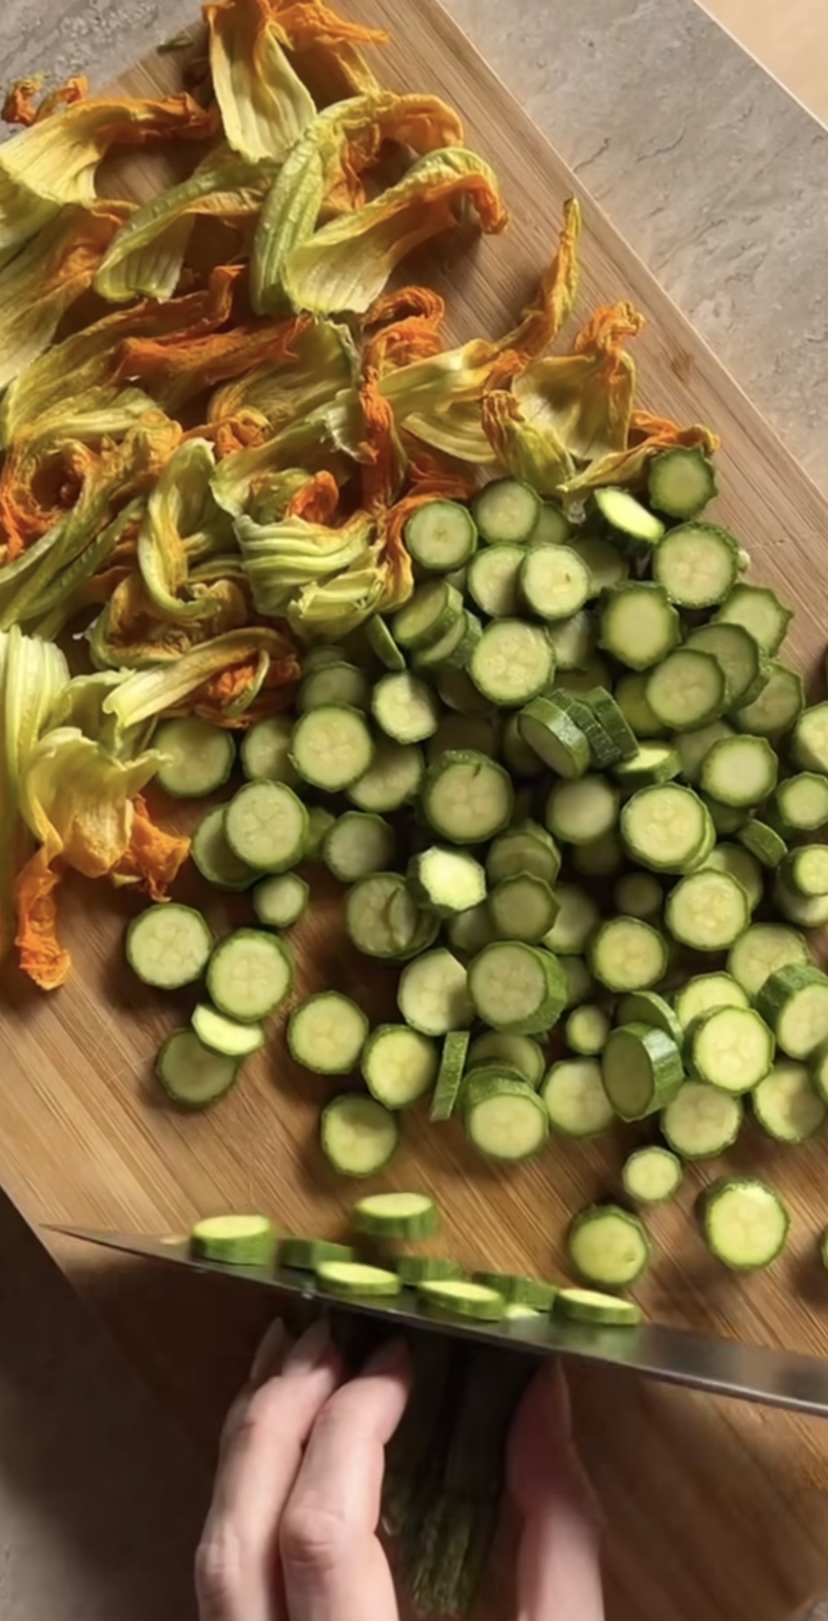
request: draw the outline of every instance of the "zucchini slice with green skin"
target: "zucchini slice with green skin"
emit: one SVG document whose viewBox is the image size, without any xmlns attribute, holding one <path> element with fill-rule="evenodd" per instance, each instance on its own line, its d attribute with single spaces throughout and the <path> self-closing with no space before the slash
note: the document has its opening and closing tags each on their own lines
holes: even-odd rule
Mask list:
<svg viewBox="0 0 828 1621">
<path fill-rule="evenodd" d="M 735 1007 L 719 1007 L 709 1011 L 695 1020 L 690 1036 L 690 1065 L 695 1078 L 732 1093 L 739 1094 L 753 1090 L 770 1071 L 774 1059 L 775 1043 L 773 1032 L 755 1010 Z"/>
<path fill-rule="evenodd" d="M 309 884 L 295 873 L 284 873 L 266 878 L 256 885 L 252 896 L 253 908 L 258 922 L 263 926 L 282 929 L 291 927 L 305 914 L 309 901 Z"/>
<path fill-rule="evenodd" d="M 365 716 L 360 710 L 342 705 L 328 703 L 306 712 L 297 719 L 291 739 L 291 758 L 297 772 L 305 782 L 328 793 L 334 793 L 353 788 L 365 776 L 375 759 L 376 747 Z"/>
<path fill-rule="evenodd" d="M 378 815 L 366 812 L 348 811 L 338 818 L 327 832 L 323 847 L 323 858 L 328 868 L 341 882 L 350 884 L 362 878 L 388 869 L 393 860 L 396 848 L 396 836 L 392 827 Z"/>
<path fill-rule="evenodd" d="M 204 1045 L 192 1029 L 180 1029 L 171 1033 L 161 1046 L 156 1062 L 155 1074 L 163 1090 L 171 1100 L 183 1108 L 194 1110 L 207 1107 L 216 1102 L 230 1090 L 236 1081 L 240 1067 L 237 1060 L 215 1052 Z"/>
<path fill-rule="evenodd" d="M 594 842 L 612 830 L 618 821 L 619 811 L 619 797 L 617 789 L 600 774 L 588 774 L 576 781 L 563 781 L 554 784 L 546 802 L 544 819 L 550 833 L 561 842 L 577 845 Z"/>
<path fill-rule="evenodd" d="M 503 618 L 489 622 L 469 659 L 468 672 L 479 691 L 498 707 L 520 708 L 544 691 L 552 682 L 555 671 L 555 654 L 544 629 L 527 621 L 514 618 Z"/>
<path fill-rule="evenodd" d="M 440 640 L 460 618 L 463 611 L 463 600 L 459 591 L 443 579 L 435 579 L 417 587 L 408 602 L 394 614 L 390 627 L 394 640 L 406 651 L 428 646 Z"/>
<path fill-rule="evenodd" d="M 791 889 L 779 873 L 774 886 L 773 895 L 774 903 L 780 913 L 792 923 L 801 928 L 810 929 L 822 928 L 828 921 L 828 896 L 804 896 Z"/>
<path fill-rule="evenodd" d="M 748 999 L 754 1002 L 768 978 L 778 970 L 789 965 L 811 965 L 811 955 L 807 941 L 799 931 L 782 923 L 760 923 L 751 925 L 736 941 L 732 947 L 727 962 L 728 971 L 743 989 Z"/>
<path fill-rule="evenodd" d="M 646 669 L 641 672 L 629 672 L 622 674 L 615 686 L 614 698 L 632 731 L 638 739 L 661 738 L 664 734 L 664 729 L 653 712 L 646 698 L 646 685 L 650 674 Z"/>
<path fill-rule="evenodd" d="M 792 728 L 805 707 L 805 693 L 801 675 L 779 663 L 772 663 L 768 677 L 757 696 L 737 709 L 733 717 L 738 728 L 749 733 L 777 738 Z"/>
<path fill-rule="evenodd" d="M 480 862 L 465 852 L 433 846 L 411 859 L 408 869 L 408 882 L 417 900 L 431 907 L 438 916 L 447 916 L 470 909 L 486 899 L 486 873 Z"/>
<path fill-rule="evenodd" d="M 454 951 L 470 955 L 474 955 L 495 938 L 487 903 L 483 903 L 467 911 L 456 914 L 446 920 L 445 929 L 449 944 Z"/>
<path fill-rule="evenodd" d="M 348 1262 L 356 1260 L 355 1252 L 351 1246 L 323 1240 L 288 1237 L 280 1241 L 278 1249 L 279 1265 L 296 1270 L 314 1272 L 321 1263 L 327 1261 L 343 1261 Z"/>
<path fill-rule="evenodd" d="M 215 947 L 207 966 L 206 979 L 207 990 L 216 1008 L 228 1017 L 243 1023 L 259 1022 L 277 1010 L 290 990 L 293 977 L 293 958 L 285 943 L 274 935 L 251 929 L 239 929 L 230 934 Z"/>
<path fill-rule="evenodd" d="M 440 716 L 439 704 L 430 687 L 416 676 L 405 671 L 384 675 L 374 686 L 370 701 L 372 716 L 385 735 L 404 745 L 419 743 L 433 736 L 438 727 Z"/>
<path fill-rule="evenodd" d="M 395 641 L 388 626 L 383 618 L 375 614 L 364 626 L 366 642 L 386 670 L 394 672 L 403 671 L 406 667 L 405 657 Z"/>
<path fill-rule="evenodd" d="M 491 546 L 506 543 L 526 543 L 532 538 L 539 524 L 542 508 L 539 496 L 528 484 L 513 478 L 504 478 L 488 482 L 477 494 L 472 503 L 471 511 L 482 540 Z"/>
<path fill-rule="evenodd" d="M 724 804 L 711 796 L 703 793 L 702 798 L 708 810 L 713 825 L 715 836 L 722 838 L 728 838 L 740 831 L 750 817 L 750 810 L 737 808 Z"/>
<path fill-rule="evenodd" d="M 634 1151 L 626 1161 L 622 1170 L 622 1181 L 626 1193 L 638 1203 L 649 1204 L 662 1203 L 674 1197 L 682 1183 L 684 1174 L 681 1162 L 675 1154 L 659 1145 L 649 1145 Z"/>
<path fill-rule="evenodd" d="M 529 538 L 529 544 L 565 545 L 569 543 L 572 532 L 572 525 L 560 505 L 550 500 L 542 500 L 535 527 Z"/>
<path fill-rule="evenodd" d="M 572 540 L 572 545 L 586 566 L 590 577 L 590 596 L 597 597 L 605 590 L 624 581 L 629 576 L 630 568 L 629 561 L 614 544 L 600 536 L 584 535 Z"/>
<path fill-rule="evenodd" d="M 482 633 L 481 621 L 468 610 L 464 610 L 457 621 L 435 642 L 415 649 L 412 654 L 412 667 L 417 671 L 435 675 L 438 679 L 438 689 L 442 694 L 441 677 L 464 674 L 470 657 Z M 470 679 L 466 677 L 469 687 L 474 691 Z"/>
<path fill-rule="evenodd" d="M 457 1316 L 484 1321 L 499 1321 L 504 1317 L 506 1308 L 504 1297 L 496 1291 L 480 1284 L 464 1280 L 445 1279 L 441 1280 L 424 1280 L 418 1286 L 418 1298 L 425 1309 L 447 1316 Z"/>
<path fill-rule="evenodd" d="M 665 908 L 665 923 L 674 939 L 698 951 L 715 952 L 729 949 L 750 924 L 750 907 L 747 893 L 731 874 L 705 869 L 685 876 L 668 895 Z"/>
<path fill-rule="evenodd" d="M 740 1097 L 698 1081 L 687 1080 L 662 1112 L 660 1123 L 662 1132 L 669 1147 L 683 1160 L 710 1158 L 720 1155 L 735 1142 L 743 1122 L 743 1105 Z"/>
<path fill-rule="evenodd" d="M 605 593 L 600 610 L 600 647 L 629 668 L 640 671 L 660 663 L 679 643 L 681 636 L 679 616 L 662 587 L 653 582 L 636 581 L 619 584 Z"/>
<path fill-rule="evenodd" d="M 574 1288 L 560 1288 L 557 1293 L 553 1308 L 553 1313 L 570 1320 L 598 1326 L 634 1327 L 642 1321 L 641 1309 L 633 1302 L 614 1297 L 595 1290 Z"/>
<path fill-rule="evenodd" d="M 440 697 L 446 708 L 462 715 L 490 715 L 490 709 L 488 702 L 478 691 L 469 677 L 465 668 L 458 668 L 453 665 L 439 665 L 435 672 L 435 684 Z"/>
<path fill-rule="evenodd" d="M 559 884 L 555 886 L 555 896 L 560 909 L 551 929 L 542 941 L 546 950 L 557 954 L 576 955 L 584 952 L 600 923 L 600 913 L 595 900 L 584 890 L 575 885 Z"/>
<path fill-rule="evenodd" d="M 540 1095 L 546 1107 L 553 1132 L 572 1138 L 587 1138 L 599 1135 L 608 1128 L 614 1118 L 614 1111 L 603 1084 L 601 1066 L 594 1058 L 582 1057 L 560 1061 L 552 1065 L 541 1087 Z"/>
<path fill-rule="evenodd" d="M 190 1243 L 193 1254 L 200 1258 L 229 1265 L 252 1266 L 266 1266 L 272 1263 L 276 1249 L 276 1234 L 273 1224 L 268 1218 L 258 1215 L 227 1215 L 207 1218 L 197 1223 L 190 1233 Z"/>
<path fill-rule="evenodd" d="M 512 776 L 530 781 L 543 775 L 543 765 L 536 753 L 526 742 L 520 730 L 520 712 L 513 713 L 508 717 L 500 742 L 500 750 L 503 761 Z M 451 740 L 448 746 L 457 748 L 464 745 L 468 738 Z M 470 728 L 470 723 L 462 720 L 458 725 Z M 472 746 L 479 749 L 481 744 L 474 742 Z M 494 746 L 490 752 L 496 753 Z"/>
<path fill-rule="evenodd" d="M 190 717 L 166 720 L 156 728 L 153 738 L 153 747 L 166 757 L 156 772 L 155 781 L 165 792 L 174 797 L 196 798 L 206 796 L 221 787 L 229 778 L 235 759 L 235 747 L 231 733 L 196 717 Z"/>
<path fill-rule="evenodd" d="M 550 1311 L 558 1293 L 557 1287 L 543 1280 L 529 1276 L 493 1271 L 477 1270 L 472 1273 L 472 1280 L 501 1294 L 507 1303 L 520 1305 L 538 1312 Z"/>
<path fill-rule="evenodd" d="M 594 496 L 595 505 L 605 522 L 627 540 L 655 547 L 665 534 L 665 524 L 624 488 L 604 487 L 596 489 Z"/>
<path fill-rule="evenodd" d="M 673 528 L 665 535 L 653 554 L 652 572 L 654 580 L 663 587 L 674 604 L 688 610 L 711 608 L 724 602 L 737 581 L 739 572 L 739 544 L 726 529 L 704 522 L 687 522 Z"/>
<path fill-rule="evenodd" d="M 779 1048 L 789 1057 L 800 1060 L 809 1058 L 828 1037 L 828 977 L 815 967 L 796 964 L 789 964 L 773 972 L 764 982 L 755 998 L 756 1007 L 774 1032 Z"/>
<path fill-rule="evenodd" d="M 828 1104 L 828 1043 L 823 1043 L 812 1055 L 809 1061 L 809 1071 L 814 1084 L 821 1098 Z"/>
<path fill-rule="evenodd" d="M 352 1000 L 334 990 L 313 995 L 292 1011 L 287 1028 L 288 1047 L 294 1060 L 318 1074 L 344 1075 L 350 1072 L 358 1062 L 367 1038 L 369 1026 L 367 1017 Z"/>
<path fill-rule="evenodd" d="M 569 618 L 583 607 L 593 593 L 590 571 L 583 557 L 570 546 L 558 544 L 547 545 L 534 543 L 527 551 L 520 569 L 518 586 L 520 597 L 528 612 L 543 620 L 557 620 Z"/>
<path fill-rule="evenodd" d="M 304 853 L 309 823 L 307 808 L 287 784 L 258 779 L 243 786 L 226 807 L 224 829 L 228 845 L 236 857 L 257 872 L 285 872 L 300 862 Z"/>
<path fill-rule="evenodd" d="M 351 1221 L 356 1231 L 378 1238 L 418 1242 L 434 1235 L 439 1230 L 440 1220 L 438 1208 L 434 1200 L 428 1195 L 406 1192 L 394 1192 L 369 1195 L 357 1200 L 351 1211 Z"/>
<path fill-rule="evenodd" d="M 750 999 L 743 985 L 734 977 L 727 973 L 714 972 L 692 977 L 678 991 L 675 998 L 675 1015 L 683 1032 L 689 1031 L 695 1022 L 712 1010 L 723 1007 L 749 1008 Z"/>
<path fill-rule="evenodd" d="M 681 1049 L 683 1038 L 682 1024 L 673 1008 L 665 997 L 654 991 L 644 990 L 628 994 L 622 998 L 616 1011 L 617 1023 L 622 1026 L 635 1025 L 651 1026 L 664 1032 Z"/>
<path fill-rule="evenodd" d="M 665 1107 L 677 1093 L 684 1079 L 680 1049 L 668 1035 L 651 1025 L 633 1024 L 616 1029 L 610 1034 L 602 1055 L 601 1068 L 604 1089 L 612 1109 L 623 1119 L 629 1121 L 641 1119 Z"/>
<path fill-rule="evenodd" d="M 514 801 L 514 792 L 509 775 L 499 764 L 474 751 L 456 751 L 445 754 L 426 771 L 421 798 L 422 812 L 429 826 L 451 844 L 472 844 L 485 842 L 496 836 L 510 822 Z"/>
<path fill-rule="evenodd" d="M 721 803 L 737 808 L 752 808 L 770 797 L 776 788 L 778 775 L 778 759 L 766 738 L 744 735 L 721 739 L 714 743 L 702 763 L 700 780 L 703 790 Z"/>
<path fill-rule="evenodd" d="M 519 577 L 528 549 L 523 545 L 502 545 L 480 551 L 469 567 L 467 581 L 467 592 L 478 609 L 488 617 L 514 617 L 520 610 Z"/>
<path fill-rule="evenodd" d="M 444 1040 L 429 1115 L 430 1121 L 434 1123 L 447 1121 L 454 1114 L 461 1093 L 469 1048 L 469 1035 L 467 1031 L 448 1032 Z"/>
<path fill-rule="evenodd" d="M 586 1283 L 609 1289 L 624 1289 L 634 1283 L 646 1269 L 651 1259 L 651 1246 L 643 1225 L 638 1217 L 616 1205 L 597 1205 L 582 1211 L 571 1223 L 567 1240 L 568 1255 L 576 1274 Z"/>
<path fill-rule="evenodd" d="M 758 1178 L 741 1177 L 721 1181 L 708 1190 L 704 1199 L 702 1224 L 705 1241 L 711 1253 L 730 1269 L 742 1270 L 764 1268 L 777 1258 L 785 1248 L 790 1224 L 789 1212 L 775 1191 Z"/>
<path fill-rule="evenodd" d="M 526 873 L 544 880 L 549 886 L 554 886 L 560 872 L 561 856 L 553 839 L 546 829 L 534 822 L 526 822 L 511 828 L 492 841 L 486 860 L 486 874 L 492 887 L 504 879 Z"/>
<path fill-rule="evenodd" d="M 825 1099 L 817 1089 L 807 1067 L 792 1060 L 779 1059 L 753 1091 L 751 1100 L 756 1121 L 768 1135 L 779 1141 L 798 1144 L 813 1136 L 823 1126 L 827 1112 Z"/>
<path fill-rule="evenodd" d="M 601 1008 L 595 1005 L 586 1003 L 573 1009 L 566 1020 L 565 1029 L 565 1040 L 570 1050 L 585 1057 L 590 1057 L 602 1053 L 610 1033 L 611 1023 L 608 1014 Z"/>
<path fill-rule="evenodd" d="M 584 958 L 580 956 L 563 954 L 557 958 L 565 977 L 566 985 L 566 1007 L 570 1008 L 580 1005 L 595 994 L 595 980 Z"/>
<path fill-rule="evenodd" d="M 787 855 L 780 869 L 784 881 L 795 891 L 804 896 L 822 897 L 828 895 L 828 846 L 819 844 L 812 844 L 797 847 Z"/>
<path fill-rule="evenodd" d="M 336 819 L 332 812 L 321 806 L 312 806 L 308 812 L 308 829 L 302 854 L 303 862 L 317 863 L 322 861 L 325 840 Z"/>
<path fill-rule="evenodd" d="M 512 1069 L 531 1086 L 537 1089 L 540 1085 L 544 1075 L 546 1064 L 543 1050 L 539 1044 L 530 1037 L 499 1031 L 489 1031 L 474 1040 L 468 1049 L 468 1069 L 491 1063 L 505 1065 Z M 447 1037 L 447 1041 L 458 1038 Z"/>
<path fill-rule="evenodd" d="M 784 640 L 793 616 L 793 611 L 783 606 L 770 588 L 737 583 L 731 591 L 716 615 L 715 622 L 740 624 L 751 634 L 762 649 L 771 656 L 776 653 Z"/>
<path fill-rule="evenodd" d="M 729 696 L 725 675 L 720 664 L 711 654 L 692 647 L 682 647 L 671 652 L 650 674 L 645 691 L 647 702 L 663 726 L 669 730 L 684 731 L 707 725 L 718 718 L 728 706 Z"/>
<path fill-rule="evenodd" d="M 648 491 L 650 504 L 659 512 L 675 518 L 685 519 L 694 518 L 717 493 L 716 474 L 712 463 L 699 447 L 677 446 L 663 452 L 651 460 L 648 476 Z"/>
<path fill-rule="evenodd" d="M 328 1259 L 319 1261 L 315 1270 L 318 1282 L 328 1291 L 344 1297 L 388 1297 L 398 1295 L 402 1290 L 402 1281 L 397 1272 L 393 1272 L 364 1263 Z"/>
<path fill-rule="evenodd" d="M 284 714 L 268 717 L 258 722 L 244 734 L 239 748 L 240 760 L 244 776 L 249 780 L 263 779 L 284 782 L 293 787 L 299 779 L 290 758 L 293 720 Z"/>
<path fill-rule="evenodd" d="M 429 1038 L 405 1025 L 385 1025 L 377 1026 L 363 1047 L 360 1059 L 361 1072 L 371 1095 L 389 1110 L 408 1108 L 433 1087 L 438 1074 L 438 1054 L 433 1042 Z"/>
<path fill-rule="evenodd" d="M 332 1100 L 323 1111 L 320 1126 L 321 1147 L 327 1159 L 339 1174 L 355 1177 L 371 1176 L 383 1168 L 392 1158 L 399 1140 L 398 1118 L 374 1099 L 358 1093 L 346 1093 Z"/>
<path fill-rule="evenodd" d="M 604 922 L 590 942 L 588 960 L 593 976 L 610 990 L 619 993 L 652 988 L 663 976 L 668 966 L 668 948 L 662 933 L 643 920 L 621 916 Z"/>
<path fill-rule="evenodd" d="M 546 950 L 520 942 L 495 942 L 482 949 L 471 961 L 468 971 L 468 990 L 476 1015 L 493 1029 L 531 1035 L 544 1032 L 557 1022 L 565 1006 L 567 987 L 564 973 L 556 957 Z"/>
<path fill-rule="evenodd" d="M 421 910 L 401 873 L 376 873 L 359 881 L 350 889 L 346 898 L 345 917 L 346 930 L 353 944 L 365 955 L 381 959 L 398 960 L 409 957 L 413 951 L 432 941 L 439 926 L 438 920 Z"/>
<path fill-rule="evenodd" d="M 488 905 L 494 934 L 497 939 L 521 940 L 536 944 L 542 940 L 554 922 L 558 908 L 552 889 L 544 880 L 526 872 L 501 880 L 489 894 Z"/>
<path fill-rule="evenodd" d="M 741 625 L 726 623 L 716 620 L 693 631 L 687 639 L 687 647 L 712 655 L 719 664 L 725 676 L 732 707 L 741 710 L 758 699 L 769 679 L 773 667 L 767 655 L 747 629 Z M 764 731 L 765 727 L 758 727 L 756 731 Z"/>
<path fill-rule="evenodd" d="M 364 711 L 368 710 L 371 694 L 371 685 L 364 671 L 343 659 L 338 662 L 332 662 L 306 675 L 299 688 L 296 706 L 300 714 L 312 709 L 334 704 Z"/>
<path fill-rule="evenodd" d="M 149 985 L 162 989 L 177 989 L 201 978 L 214 946 L 214 937 L 200 912 L 175 902 L 150 905 L 129 923 L 126 935 L 126 954 L 129 964 L 139 979 Z"/>
<path fill-rule="evenodd" d="M 203 1045 L 210 1051 L 237 1061 L 261 1049 L 265 1041 L 264 1033 L 260 1026 L 239 1023 L 206 1004 L 200 1003 L 195 1008 L 191 1017 L 193 1030 Z"/>
<path fill-rule="evenodd" d="M 676 782 L 664 782 L 640 788 L 622 808 L 620 822 L 621 835 L 629 853 L 636 863 L 653 871 L 678 874 L 686 872 L 703 860 L 715 843 L 715 834 L 707 808 L 694 790 Z"/>
<path fill-rule="evenodd" d="M 762 865 L 750 848 L 734 843 L 723 842 L 715 846 L 703 863 L 704 868 L 728 873 L 740 883 L 748 896 L 751 911 L 759 904 L 764 894 L 764 881 Z M 747 828 L 755 826 L 755 823 L 748 823 Z"/>
<path fill-rule="evenodd" d="M 520 734 L 524 741 L 544 764 L 565 779 L 574 780 L 581 777 L 588 771 L 591 761 L 590 743 L 586 734 L 573 718 L 568 705 L 551 697 L 538 697 L 521 710 L 518 720 Z"/>
<path fill-rule="evenodd" d="M 507 736 L 510 726 L 516 726 L 516 717 L 511 717 L 501 739 L 498 729 L 493 720 L 487 716 L 475 716 L 465 717 L 454 714 L 443 715 L 436 732 L 427 745 L 426 755 L 428 764 L 432 764 L 446 753 L 469 748 L 490 758 L 496 758 L 501 744 L 505 763 L 513 769 L 507 757 Z M 537 760 L 533 759 L 530 775 L 536 775 L 542 768 Z"/>
<path fill-rule="evenodd" d="M 622 789 L 636 789 L 640 787 L 655 785 L 671 781 L 679 775 L 681 770 L 681 759 L 676 749 L 664 743 L 650 742 L 639 745 L 634 756 L 618 763 L 614 768 L 614 776 Z"/>
<path fill-rule="evenodd" d="M 446 574 L 467 564 L 476 551 L 478 540 L 476 524 L 468 508 L 456 502 L 440 499 L 423 504 L 407 519 L 404 529 L 405 543 L 410 556 L 419 569 L 427 573 Z"/>
<path fill-rule="evenodd" d="M 703 762 L 715 742 L 734 735 L 733 728 L 723 720 L 715 720 L 708 725 L 700 727 L 673 738 L 672 743 L 679 757 L 681 775 L 689 784 L 697 784 L 700 779 Z"/>
<path fill-rule="evenodd" d="M 549 1118 L 546 1106 L 532 1087 L 504 1076 L 479 1073 L 466 1081 L 463 1094 L 464 1124 L 468 1138 L 485 1157 L 506 1163 L 517 1163 L 535 1155 L 543 1146 L 549 1133 Z"/>
<path fill-rule="evenodd" d="M 828 825 L 828 778 L 806 770 L 779 783 L 772 801 L 773 811 L 783 831 L 795 833 L 815 832 Z"/>
<path fill-rule="evenodd" d="M 659 918 L 663 909 L 664 891 L 656 876 L 646 872 L 628 872 L 619 877 L 613 889 L 613 899 L 616 910 L 620 913 L 648 921 L 653 921 Z"/>
<path fill-rule="evenodd" d="M 442 1257 L 412 1255 L 399 1257 L 395 1262 L 395 1267 L 405 1287 L 417 1287 L 420 1283 L 430 1281 L 461 1280 L 464 1275 L 462 1266 L 456 1261 Z"/>
<path fill-rule="evenodd" d="M 828 774 L 828 700 L 805 709 L 796 720 L 791 740 L 791 756 L 794 764 L 802 770 Z"/>
<path fill-rule="evenodd" d="M 255 882 L 259 874 L 238 858 L 228 845 L 224 829 L 225 805 L 219 805 L 206 812 L 194 832 L 191 844 L 191 857 L 200 874 L 217 888 L 239 891 L 245 890 Z"/>
<path fill-rule="evenodd" d="M 591 761 L 597 769 L 604 770 L 634 755 L 637 749 L 637 740 L 628 725 L 622 712 L 609 693 L 602 687 L 597 687 L 581 695 L 574 694 L 557 685 L 548 696 L 569 713 L 573 721 L 585 735 L 589 744 Z"/>
<path fill-rule="evenodd" d="M 470 974 L 448 950 L 441 948 L 424 953 L 406 966 L 400 978 L 397 990 L 397 1005 L 406 1023 L 413 1029 L 431 1037 L 441 1037 L 452 1031 L 465 1029 L 471 1024 L 474 1010 L 470 996 Z"/>
<path fill-rule="evenodd" d="M 546 633 L 555 653 L 556 663 L 556 680 L 559 685 L 566 685 L 561 678 L 564 672 L 586 670 L 593 662 L 597 644 L 598 626 L 595 616 L 585 608 L 566 620 L 546 622 Z"/>
</svg>

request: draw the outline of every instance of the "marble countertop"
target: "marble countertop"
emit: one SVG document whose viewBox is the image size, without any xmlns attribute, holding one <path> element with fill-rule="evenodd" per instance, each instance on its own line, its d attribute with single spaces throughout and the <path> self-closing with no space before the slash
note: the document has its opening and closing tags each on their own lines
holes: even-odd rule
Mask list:
<svg viewBox="0 0 828 1621">
<path fill-rule="evenodd" d="M 821 487 L 828 490 L 828 440 L 822 427 L 828 413 L 828 224 L 824 204 L 828 133 L 692 0 L 563 0 L 525 0 L 517 7 L 499 0 L 445 0 L 448 9 L 508 84 L 519 90 L 521 102 Z M 191 0 L 8 0 L 0 16 L 0 56 L 5 80 L 31 71 L 89 72 L 96 85 L 105 82 L 195 15 Z"/>
<path fill-rule="evenodd" d="M 443 0 L 522 103 L 821 487 L 828 491 L 828 306 L 825 293 L 828 227 L 824 203 L 828 134 L 691 0 L 545 0 Z M 204 1468 L 124 1366 L 0 1196 L 0 1306 L 0 1606 L 5 1620 L 128 1621 L 150 1614 L 159 1621 L 191 1617 L 190 1552 L 207 1485 Z M 84 70 L 99 86 L 194 17 L 195 0 L 6 0 L 0 11 L 2 80 L 43 70 L 58 78 Z"/>
</svg>

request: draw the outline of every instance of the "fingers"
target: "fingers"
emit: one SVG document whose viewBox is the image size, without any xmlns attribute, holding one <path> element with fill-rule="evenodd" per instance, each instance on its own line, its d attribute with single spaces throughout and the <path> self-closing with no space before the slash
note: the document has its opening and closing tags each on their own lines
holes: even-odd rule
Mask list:
<svg viewBox="0 0 828 1621">
<path fill-rule="evenodd" d="M 340 1388 L 327 1404 L 315 1426 L 283 1520 L 280 1539 L 282 1570 L 290 1621 L 396 1621 L 397 1610 L 391 1573 L 377 1537 L 384 1466 L 384 1449 L 400 1421 L 408 1398 L 410 1382 L 407 1352 L 402 1342 L 392 1342 L 369 1361 L 362 1375 Z"/>
<path fill-rule="evenodd" d="M 599 1515 L 594 1494 L 573 1444 L 566 1382 L 558 1365 L 546 1364 L 533 1379 L 521 1404 L 510 1437 L 507 1464 L 508 1485 L 524 1518 L 518 1561 L 518 1621 L 589 1621 L 603 1621 L 604 1613 L 599 1554 Z"/>
<path fill-rule="evenodd" d="M 280 1377 L 266 1377 L 278 1370 L 280 1338 L 275 1328 L 259 1350 L 248 1387 L 231 1410 L 224 1434 L 212 1504 L 196 1558 L 196 1587 L 201 1621 L 276 1621 L 278 1530 L 284 1507 L 300 1466 L 303 1449 L 317 1417 L 338 1386 L 342 1370 L 331 1344 L 327 1323 L 319 1321 L 286 1353 Z"/>
</svg>

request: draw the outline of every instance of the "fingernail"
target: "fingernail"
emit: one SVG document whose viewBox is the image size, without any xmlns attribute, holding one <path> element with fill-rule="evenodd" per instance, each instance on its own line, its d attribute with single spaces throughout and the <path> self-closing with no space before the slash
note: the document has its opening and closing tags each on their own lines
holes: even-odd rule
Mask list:
<svg viewBox="0 0 828 1621">
<path fill-rule="evenodd" d="M 408 1368 L 409 1354 L 406 1342 L 402 1337 L 395 1337 L 385 1342 L 366 1362 L 363 1371 L 363 1375 L 385 1375 L 402 1372 Z"/>
<path fill-rule="evenodd" d="M 282 1370 L 284 1374 L 303 1374 L 313 1371 L 325 1358 L 331 1348 L 331 1336 L 328 1321 L 324 1318 L 320 1318 L 300 1337 L 285 1359 Z"/>
<path fill-rule="evenodd" d="M 282 1320 L 278 1318 L 271 1323 L 258 1347 L 251 1366 L 250 1379 L 251 1383 L 258 1385 L 279 1372 L 282 1365 L 287 1335 Z"/>
</svg>

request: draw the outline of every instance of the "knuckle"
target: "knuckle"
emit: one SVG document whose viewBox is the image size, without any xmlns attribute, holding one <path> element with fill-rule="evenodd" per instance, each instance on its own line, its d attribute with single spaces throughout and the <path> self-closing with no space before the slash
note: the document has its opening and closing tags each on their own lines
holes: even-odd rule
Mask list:
<svg viewBox="0 0 828 1621">
<path fill-rule="evenodd" d="M 225 1621 L 241 1589 L 241 1575 L 242 1555 L 240 1540 L 233 1522 L 226 1517 L 208 1522 L 197 1549 L 195 1559 L 195 1587 L 201 1610 L 201 1621 Z"/>
<path fill-rule="evenodd" d="M 352 1540 L 351 1530 L 342 1515 L 335 1510 L 310 1502 L 287 1506 L 280 1530 L 280 1550 L 284 1566 L 296 1573 L 309 1572 L 324 1577 L 339 1566 Z"/>
</svg>

